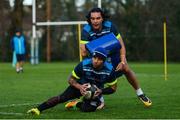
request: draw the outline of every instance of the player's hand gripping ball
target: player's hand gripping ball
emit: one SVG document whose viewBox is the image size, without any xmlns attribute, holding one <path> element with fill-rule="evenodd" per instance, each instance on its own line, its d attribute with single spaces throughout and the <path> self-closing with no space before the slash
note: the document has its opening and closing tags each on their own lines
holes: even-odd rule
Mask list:
<svg viewBox="0 0 180 120">
<path fill-rule="evenodd" d="M 97 89 L 96 85 L 88 83 L 87 89 L 86 90 L 86 94 L 84 96 L 85 99 L 93 99 L 94 96 Z"/>
</svg>

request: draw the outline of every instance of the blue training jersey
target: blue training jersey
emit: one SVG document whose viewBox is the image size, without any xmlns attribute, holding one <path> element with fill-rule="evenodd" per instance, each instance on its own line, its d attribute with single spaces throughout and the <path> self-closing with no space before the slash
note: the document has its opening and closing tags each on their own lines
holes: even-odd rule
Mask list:
<svg viewBox="0 0 180 120">
<path fill-rule="evenodd" d="M 80 42 L 81 44 L 85 44 L 98 38 L 104 35 L 111 33 L 113 33 L 116 37 L 118 40 L 121 36 L 119 32 L 118 32 L 116 28 L 112 23 L 113 22 L 108 21 L 104 21 L 102 24 L 102 30 L 97 32 L 94 32 L 92 26 L 88 24 L 84 26 L 82 32 L 81 36 L 81 40 Z M 120 55 L 119 50 L 116 50 L 118 51 L 113 54 L 109 55 L 109 59 L 108 57 L 109 60 L 112 64 L 115 69 L 116 67 L 120 61 Z"/>
<path fill-rule="evenodd" d="M 19 36 L 14 36 L 12 39 L 12 47 L 16 54 L 25 54 L 26 50 L 25 52 L 26 44 L 25 39 L 23 35 Z"/>
<path fill-rule="evenodd" d="M 84 60 L 78 64 L 72 72 L 72 75 L 77 79 L 78 83 L 82 84 L 87 83 L 95 84 L 98 88 L 103 88 L 104 86 L 104 84 L 111 85 L 115 84 L 117 82 L 115 74 L 113 67 L 110 63 L 104 62 L 103 68 L 100 70 L 96 70 L 93 68 L 92 59 L 86 59 Z"/>
</svg>

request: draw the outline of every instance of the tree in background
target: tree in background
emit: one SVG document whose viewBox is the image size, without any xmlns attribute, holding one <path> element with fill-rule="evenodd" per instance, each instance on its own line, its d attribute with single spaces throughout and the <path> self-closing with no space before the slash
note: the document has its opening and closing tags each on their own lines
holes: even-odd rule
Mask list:
<svg viewBox="0 0 180 120">
<path fill-rule="evenodd" d="M 11 60 L 11 54 L 12 56 L 11 52 L 10 41 L 14 33 L 16 28 L 22 28 L 23 20 L 23 0 L 15 0 L 14 2 L 14 6 L 12 10 L 13 11 L 7 11 L 7 8 L 5 12 L 7 13 L 6 16 L 2 17 L 1 17 L 1 21 L 3 34 L 7 34 L 6 35 L 2 40 L 2 61 L 7 61 Z M 0 7 L 2 8 L 8 5 L 7 1 L 0 1 L 1 2 L 0 5 L 3 5 L 1 6 Z M 11 10 L 10 7 L 9 9 Z M 2 14 L 3 14 L 2 12 L 1 16 Z"/>
<path fill-rule="evenodd" d="M 16 28 L 18 28 L 22 29 L 23 28 L 22 24 L 23 26 L 23 12 L 24 14 L 23 9 L 23 0 L 15 0 L 14 2 L 14 6 L 12 12 L 10 13 L 11 15 L 11 21 L 10 32 L 10 36 L 12 36 L 13 35 Z"/>
<path fill-rule="evenodd" d="M 8 45 L 6 38 L 7 37 L 8 25 L 10 24 L 8 12 L 7 10 L 11 8 L 10 7 L 8 1 L 2 0 L 0 2 L 0 9 L 1 7 L 0 12 L 0 16 L 1 14 L 0 21 L 0 50 L 1 48 L 0 53 L 0 61 L 6 61 L 6 57 L 8 56 L 7 44 Z"/>
</svg>

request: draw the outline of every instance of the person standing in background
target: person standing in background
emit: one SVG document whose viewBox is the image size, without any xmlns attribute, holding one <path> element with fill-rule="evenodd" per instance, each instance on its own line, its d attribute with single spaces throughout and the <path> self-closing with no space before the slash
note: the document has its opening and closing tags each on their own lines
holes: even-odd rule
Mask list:
<svg viewBox="0 0 180 120">
<path fill-rule="evenodd" d="M 13 53 L 15 53 L 17 59 L 16 66 L 16 72 L 18 73 L 23 72 L 23 65 L 25 60 L 26 46 L 26 41 L 24 35 L 22 33 L 21 29 L 16 29 L 15 34 L 12 39 L 11 42 L 12 49 Z"/>
</svg>

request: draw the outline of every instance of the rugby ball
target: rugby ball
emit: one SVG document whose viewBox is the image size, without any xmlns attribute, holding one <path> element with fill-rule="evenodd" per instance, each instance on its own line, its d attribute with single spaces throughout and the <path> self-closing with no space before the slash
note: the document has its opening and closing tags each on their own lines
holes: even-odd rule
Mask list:
<svg viewBox="0 0 180 120">
<path fill-rule="evenodd" d="M 88 83 L 88 88 L 87 86 L 86 92 L 84 96 L 85 99 L 93 99 L 95 93 L 97 89 L 97 87 L 93 84 Z"/>
</svg>

